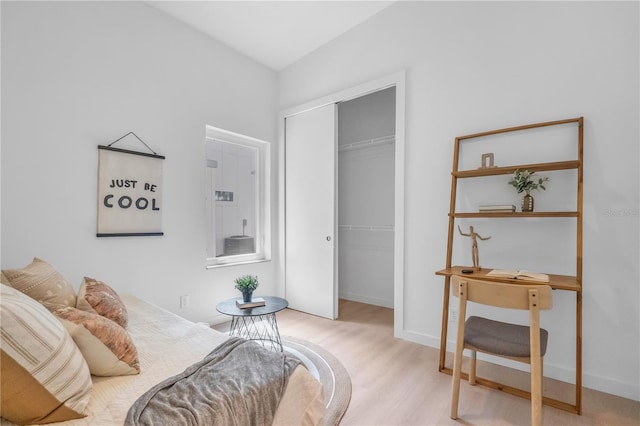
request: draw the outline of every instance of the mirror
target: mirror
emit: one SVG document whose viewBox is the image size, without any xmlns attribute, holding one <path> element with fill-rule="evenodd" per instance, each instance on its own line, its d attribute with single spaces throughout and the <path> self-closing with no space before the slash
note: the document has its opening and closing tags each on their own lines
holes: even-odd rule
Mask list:
<svg viewBox="0 0 640 426">
<path fill-rule="evenodd" d="M 256 252 L 257 202 L 258 204 L 257 183 L 258 149 L 254 147 L 241 145 L 217 139 L 207 139 L 205 147 L 207 171 L 211 182 L 209 195 L 212 200 L 214 252 L 209 254 L 217 257 L 247 254 Z"/>
</svg>

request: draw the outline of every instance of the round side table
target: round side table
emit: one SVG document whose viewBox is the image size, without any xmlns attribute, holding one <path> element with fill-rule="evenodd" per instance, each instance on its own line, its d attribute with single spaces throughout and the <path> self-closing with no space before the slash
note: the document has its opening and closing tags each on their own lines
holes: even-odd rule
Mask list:
<svg viewBox="0 0 640 426">
<path fill-rule="evenodd" d="M 264 306 L 240 309 L 235 302 L 243 299 L 239 298 L 232 298 L 219 303 L 216 307 L 216 310 L 221 313 L 232 317 L 231 325 L 229 335 L 257 341 L 265 347 L 275 350 L 283 351 L 282 344 L 277 324 L 276 313 L 284 309 L 288 306 L 288 300 L 279 297 L 267 296 L 260 296 L 266 301 Z"/>
</svg>

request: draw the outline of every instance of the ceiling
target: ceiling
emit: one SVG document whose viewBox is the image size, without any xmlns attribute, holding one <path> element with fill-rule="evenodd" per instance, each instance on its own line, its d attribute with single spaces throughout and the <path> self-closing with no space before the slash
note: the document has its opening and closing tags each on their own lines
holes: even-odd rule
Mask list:
<svg viewBox="0 0 640 426">
<path fill-rule="evenodd" d="M 236 0 L 232 1 L 147 1 L 150 5 L 167 14 L 206 34 L 212 38 L 248 56 L 274 70 L 279 71 L 391 5 L 393 1 L 257 1 Z"/>
</svg>

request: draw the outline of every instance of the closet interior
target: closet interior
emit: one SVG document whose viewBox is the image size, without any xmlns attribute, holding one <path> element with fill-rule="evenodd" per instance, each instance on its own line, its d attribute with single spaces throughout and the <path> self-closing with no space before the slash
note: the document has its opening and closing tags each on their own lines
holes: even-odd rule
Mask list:
<svg viewBox="0 0 640 426">
<path fill-rule="evenodd" d="M 338 104 L 338 256 L 339 298 L 391 308 L 394 308 L 394 198 L 395 176 L 395 87 L 391 87 Z"/>
</svg>

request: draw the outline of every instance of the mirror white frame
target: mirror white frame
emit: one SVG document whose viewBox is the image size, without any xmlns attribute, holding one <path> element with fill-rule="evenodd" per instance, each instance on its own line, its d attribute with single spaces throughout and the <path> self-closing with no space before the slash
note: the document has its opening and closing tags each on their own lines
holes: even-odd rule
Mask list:
<svg viewBox="0 0 640 426">
<path fill-rule="evenodd" d="M 268 142 L 207 125 L 205 144 L 205 191 L 207 221 L 206 240 L 206 264 L 207 268 L 251 262 L 270 260 L 270 232 L 270 146 Z M 246 195 L 238 191 L 239 187 L 233 183 L 227 183 L 225 188 L 216 183 L 216 170 L 224 169 L 224 158 L 216 155 L 211 147 L 222 143 L 226 151 L 252 153 L 255 159 L 251 173 L 254 179 L 253 183 L 256 190 L 246 205 L 253 206 L 250 212 L 245 214 L 234 227 L 222 232 L 216 221 L 222 218 L 220 212 L 223 204 L 238 205 L 238 200 L 246 200 Z M 243 245 L 252 242 L 253 249 L 244 249 Z M 247 225 L 251 229 L 250 236 L 245 234 Z M 237 232 L 230 231 L 237 228 Z"/>
</svg>

